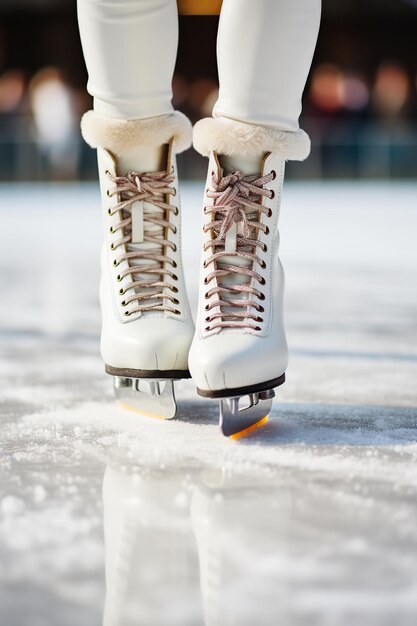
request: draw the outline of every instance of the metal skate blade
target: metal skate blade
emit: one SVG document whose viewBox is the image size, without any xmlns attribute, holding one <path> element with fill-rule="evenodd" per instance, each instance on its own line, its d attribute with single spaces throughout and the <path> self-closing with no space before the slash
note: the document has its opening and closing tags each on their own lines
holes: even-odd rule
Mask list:
<svg viewBox="0 0 417 626">
<path fill-rule="evenodd" d="M 266 391 L 247 395 L 228 398 L 224 398 L 220 400 L 220 427 L 223 434 L 228 437 L 234 440 L 244 437 L 263 426 L 268 420 L 268 415 L 271 409 L 273 399 L 275 395 L 273 390 Z M 243 403 L 247 397 L 249 403 L 243 404 Z"/>
<path fill-rule="evenodd" d="M 140 414 L 145 416 L 163 420 L 176 418 L 176 405 L 173 380 L 167 379 L 147 379 L 116 377 L 114 379 L 114 386 L 116 398 L 119 404 L 126 409 Z"/>
</svg>

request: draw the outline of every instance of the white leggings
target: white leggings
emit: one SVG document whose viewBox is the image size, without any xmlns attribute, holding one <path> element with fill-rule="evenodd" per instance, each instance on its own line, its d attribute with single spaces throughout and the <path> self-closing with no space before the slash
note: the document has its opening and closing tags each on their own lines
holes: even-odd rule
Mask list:
<svg viewBox="0 0 417 626">
<path fill-rule="evenodd" d="M 320 20 L 321 0 L 224 0 L 219 23 L 217 50 L 220 90 L 213 111 L 213 117 L 226 117 L 249 123 L 265 125 L 288 131 L 298 131 L 298 120 L 301 110 L 301 99 L 315 47 Z M 178 39 L 178 17 L 176 0 L 78 0 L 78 17 L 82 44 L 89 77 L 87 89 L 94 98 L 94 110 L 102 116 L 123 119 L 139 119 L 170 113 L 173 109 L 171 83 L 176 59 Z"/>
</svg>

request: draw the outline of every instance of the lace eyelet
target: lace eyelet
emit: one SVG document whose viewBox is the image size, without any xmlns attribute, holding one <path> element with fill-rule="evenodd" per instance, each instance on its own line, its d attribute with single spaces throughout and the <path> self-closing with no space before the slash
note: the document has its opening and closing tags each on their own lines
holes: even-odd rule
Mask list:
<svg viewBox="0 0 417 626">
<path fill-rule="evenodd" d="M 115 248 L 114 243 L 111 243 L 110 248 L 112 251 L 116 249 Z"/>
<path fill-rule="evenodd" d="M 110 199 L 111 196 L 110 191 L 108 188 L 106 191 L 107 198 L 108 196 Z"/>
<path fill-rule="evenodd" d="M 204 308 L 207 312 L 210 308 L 210 307 L 207 303 L 207 306 L 206 304 Z"/>
<path fill-rule="evenodd" d="M 107 168 L 105 171 L 105 175 L 110 175 L 110 172 Z"/>
<path fill-rule="evenodd" d="M 174 314 L 176 315 L 180 315 L 181 313 L 182 312 L 177 309 L 175 309 Z"/>
<path fill-rule="evenodd" d="M 126 316 L 130 316 L 131 312 L 130 314 L 130 311 L 125 311 L 124 314 Z"/>
<path fill-rule="evenodd" d="M 209 281 L 207 277 L 205 277 L 203 282 L 204 282 L 205 285 L 208 285 L 210 281 Z"/>
<path fill-rule="evenodd" d="M 269 227 L 267 226 L 266 225 L 265 234 L 268 235 L 269 235 L 270 231 Z"/>
<path fill-rule="evenodd" d="M 272 194 L 270 197 L 270 199 L 274 199 L 275 197 L 275 192 L 274 190 L 270 190 Z"/>
<path fill-rule="evenodd" d="M 113 226 L 112 225 L 109 229 L 109 231 L 112 235 L 114 232 Z"/>
<path fill-rule="evenodd" d="M 124 307 L 126 306 L 126 301 L 124 300 L 121 302 L 121 306 Z"/>
<path fill-rule="evenodd" d="M 263 330 L 260 328 L 262 327 L 257 326 L 254 328 L 254 330 L 259 331 Z"/>
<path fill-rule="evenodd" d="M 125 292 L 123 288 L 120 288 L 119 291 L 119 295 L 124 295 L 125 293 Z"/>
<path fill-rule="evenodd" d="M 172 300 L 173 304 L 179 305 L 177 304 L 179 304 L 179 300 L 175 298 Z"/>
<path fill-rule="evenodd" d="M 273 179 L 271 180 L 275 180 L 276 178 L 276 172 L 277 171 L 273 170 L 270 172 L 273 176 Z"/>
<path fill-rule="evenodd" d="M 121 275 L 119 273 L 116 278 L 119 283 L 122 279 Z"/>
<path fill-rule="evenodd" d="M 119 265 L 119 264 L 116 259 L 113 261 L 113 266 L 116 267 Z"/>
<path fill-rule="evenodd" d="M 260 278 L 259 282 L 261 285 L 265 285 L 266 283 L 265 278 L 261 277 Z"/>
<path fill-rule="evenodd" d="M 173 274 L 172 277 L 174 281 L 178 281 L 178 276 L 175 274 Z"/>
<path fill-rule="evenodd" d="M 258 313 L 259 312 L 263 313 L 265 310 L 263 306 L 259 305 L 258 309 Z"/>
<path fill-rule="evenodd" d="M 177 264 L 176 261 L 173 260 L 172 262 L 172 266 L 173 268 L 177 268 Z"/>
<path fill-rule="evenodd" d="M 176 206 L 175 208 L 174 215 L 177 216 L 178 216 L 179 212 L 179 210 Z"/>
<path fill-rule="evenodd" d="M 258 322 L 263 322 L 263 317 L 262 319 L 259 315 L 256 320 Z"/>
<path fill-rule="evenodd" d="M 172 234 L 177 234 L 177 227 L 174 227 L 172 232 L 174 233 Z"/>
<path fill-rule="evenodd" d="M 174 193 L 171 194 L 174 198 L 177 194 L 177 189 L 175 188 L 173 188 Z"/>
<path fill-rule="evenodd" d="M 260 295 L 258 297 L 259 300 L 264 301 L 265 299 L 265 295 L 262 293 L 260 293 Z"/>
<path fill-rule="evenodd" d="M 174 253 L 175 252 L 177 251 L 177 247 L 175 243 L 172 249 Z"/>
<path fill-rule="evenodd" d="M 267 252 L 268 250 L 268 248 L 266 244 L 263 244 L 263 248 L 262 248 L 264 252 Z"/>
<path fill-rule="evenodd" d="M 107 212 L 109 216 L 112 216 L 112 212 L 111 207 L 110 209 L 109 207 Z"/>
<path fill-rule="evenodd" d="M 206 259 L 203 263 L 203 268 L 206 269 L 207 268 L 207 264 Z"/>
<path fill-rule="evenodd" d="M 271 218 L 273 213 L 271 209 L 269 208 L 267 213 L 267 217 L 270 218 Z"/>
<path fill-rule="evenodd" d="M 207 291 L 204 295 L 205 300 L 206 299 L 210 299 L 208 298 L 210 297 L 208 292 Z"/>
<path fill-rule="evenodd" d="M 211 330 L 210 326 L 206 326 L 208 327 L 205 327 L 205 331 L 208 332 L 212 331 Z"/>
<path fill-rule="evenodd" d="M 174 286 L 171 286 L 171 290 L 175 293 L 178 293 L 178 288 Z"/>
</svg>

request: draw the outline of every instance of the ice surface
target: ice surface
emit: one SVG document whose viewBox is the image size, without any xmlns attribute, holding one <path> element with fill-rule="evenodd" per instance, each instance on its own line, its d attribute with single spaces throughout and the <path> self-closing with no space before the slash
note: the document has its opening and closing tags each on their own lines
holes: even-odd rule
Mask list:
<svg viewBox="0 0 417 626">
<path fill-rule="evenodd" d="M 95 626 L 101 623 L 104 604 L 106 626 L 228 625 L 339 626 L 415 626 L 417 619 L 417 310 L 417 187 L 412 184 L 361 183 L 355 184 L 287 184 L 281 218 L 281 251 L 287 279 L 286 313 L 291 359 L 287 383 L 280 389 L 268 426 L 251 438 L 235 444 L 219 436 L 216 404 L 199 399 L 190 380 L 178 384 L 182 420 L 159 422 L 121 411 L 113 402 L 110 377 L 105 376 L 99 354 L 98 259 L 101 234 L 98 193 L 94 185 L 4 185 L 0 187 L 1 384 L 0 529 L 0 626 Z M 195 310 L 202 184 L 188 184 L 183 187 L 185 264 L 191 299 Z M 104 581 L 104 560 L 109 582 L 107 596 Z"/>
</svg>

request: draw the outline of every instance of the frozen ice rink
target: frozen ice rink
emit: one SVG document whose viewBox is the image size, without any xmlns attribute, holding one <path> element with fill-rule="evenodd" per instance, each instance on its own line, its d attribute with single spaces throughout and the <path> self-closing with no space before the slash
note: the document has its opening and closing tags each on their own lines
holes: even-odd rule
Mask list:
<svg viewBox="0 0 417 626">
<path fill-rule="evenodd" d="M 98 275 L 101 232 L 98 191 L 94 184 L 0 185 L 1 383 L 0 626 L 100 626 L 105 613 L 105 626 L 416 626 L 417 614 L 417 184 L 372 183 L 294 183 L 285 185 L 281 219 L 281 254 L 287 278 L 286 315 L 291 356 L 286 385 L 280 387 L 268 425 L 256 435 L 237 443 L 223 439 L 217 428 L 217 404 L 199 399 L 190 380 L 177 386 L 182 419 L 169 422 L 154 421 L 117 408 L 113 400 L 111 378 L 105 375 L 99 353 Z M 183 185 L 184 257 L 191 299 L 195 308 L 203 183 Z"/>
</svg>

